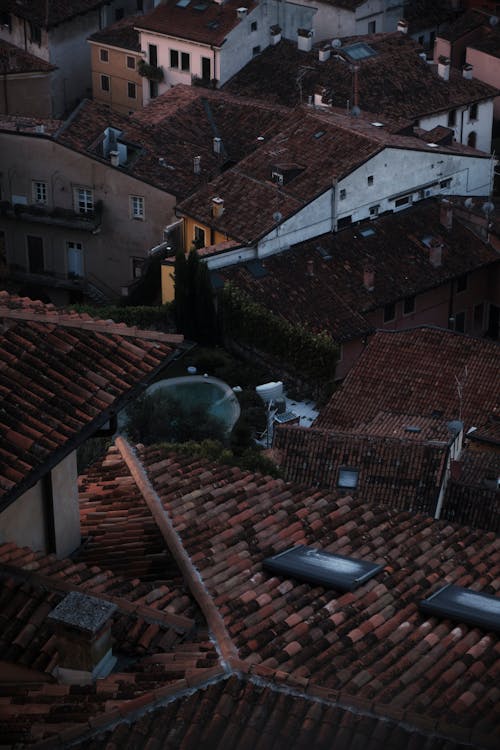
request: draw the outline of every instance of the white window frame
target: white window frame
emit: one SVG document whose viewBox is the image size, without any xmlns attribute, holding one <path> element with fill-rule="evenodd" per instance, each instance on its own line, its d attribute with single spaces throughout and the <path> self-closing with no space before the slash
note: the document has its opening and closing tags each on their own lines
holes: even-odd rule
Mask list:
<svg viewBox="0 0 500 750">
<path fill-rule="evenodd" d="M 94 192 L 92 188 L 80 186 L 76 186 L 73 188 L 74 208 L 77 213 L 84 214 L 93 213 L 95 207 L 94 204 Z"/>
<path fill-rule="evenodd" d="M 130 215 L 132 219 L 137 220 L 144 221 L 145 217 L 145 211 L 144 198 L 143 196 L 131 195 L 130 198 Z"/>
<path fill-rule="evenodd" d="M 48 183 L 45 181 L 34 180 L 32 183 L 32 195 L 34 203 L 40 205 L 46 205 L 48 201 Z"/>
<path fill-rule="evenodd" d="M 83 259 L 83 245 L 81 242 L 71 241 L 66 241 L 66 258 L 68 258 L 69 252 L 72 249 L 80 251 L 82 254 L 82 261 Z M 84 278 L 84 273 L 82 268 L 82 275 L 76 275 L 70 276 L 69 268 L 67 274 L 68 278 Z M 82 265 L 83 267 L 83 262 Z"/>
</svg>

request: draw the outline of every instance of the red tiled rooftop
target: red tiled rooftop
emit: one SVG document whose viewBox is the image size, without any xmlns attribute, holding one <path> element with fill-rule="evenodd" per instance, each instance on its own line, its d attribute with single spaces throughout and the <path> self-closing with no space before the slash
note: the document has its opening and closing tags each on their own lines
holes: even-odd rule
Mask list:
<svg viewBox="0 0 500 750">
<path fill-rule="evenodd" d="M 97 9 L 106 4 L 106 0 L 3 0 L 2 9 L 9 11 L 15 15 L 28 20 L 44 28 L 51 28 L 68 21 L 78 16 Z"/>
<path fill-rule="evenodd" d="M 134 27 L 136 22 L 142 16 L 126 16 L 126 17 L 111 25 L 101 30 L 96 32 L 89 37 L 89 41 L 102 44 L 133 51 L 140 52 L 140 44 L 139 33 Z"/>
<path fill-rule="evenodd" d="M 179 338 L 154 333 L 149 341 L 148 335 L 112 322 L 96 321 L 87 316 L 60 314 L 50 306 L 0 292 L 0 320 L 2 324 L 0 380 L 0 428 L 3 437 L 0 443 L 0 496 L 5 506 L 36 482 L 53 460 L 59 461 L 83 440 L 83 435 L 91 433 L 109 419 L 112 412 L 121 408 L 137 386 L 152 376 L 166 362 Z"/>
<path fill-rule="evenodd" d="M 250 12 L 257 6 L 254 0 L 228 0 L 222 4 L 214 2 L 202 3 L 207 6 L 201 11 L 196 9 L 197 4 L 194 0 L 185 7 L 178 7 L 178 0 L 167 0 L 137 22 L 137 28 L 155 33 L 212 45 L 219 47 L 223 44 L 227 36 L 240 22 L 237 12 L 237 8 L 244 7 Z"/>
<path fill-rule="evenodd" d="M 55 66 L 42 59 L 31 54 L 19 47 L 17 47 L 4 40 L 0 40 L 0 59 L 2 66 L 2 71 L 7 74 L 11 74 L 31 72 L 44 72 L 48 73 L 56 69 Z"/>
</svg>

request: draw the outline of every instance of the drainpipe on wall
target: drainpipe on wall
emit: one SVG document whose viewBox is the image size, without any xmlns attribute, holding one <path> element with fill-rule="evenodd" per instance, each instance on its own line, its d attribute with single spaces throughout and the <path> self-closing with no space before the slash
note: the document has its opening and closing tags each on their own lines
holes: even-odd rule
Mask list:
<svg viewBox="0 0 500 750">
<path fill-rule="evenodd" d="M 334 178 L 332 185 L 331 213 L 331 231 L 332 233 L 336 231 L 336 222 L 337 200 L 337 195 L 338 181 Z"/>
</svg>

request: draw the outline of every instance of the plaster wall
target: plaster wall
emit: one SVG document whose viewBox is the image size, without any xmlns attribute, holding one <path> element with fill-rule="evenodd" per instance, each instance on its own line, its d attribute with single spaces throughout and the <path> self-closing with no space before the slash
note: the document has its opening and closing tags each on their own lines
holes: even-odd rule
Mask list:
<svg viewBox="0 0 500 750">
<path fill-rule="evenodd" d="M 113 110 L 127 114 L 142 108 L 143 92 L 143 78 L 137 71 L 138 62 L 143 59 L 140 53 L 129 50 L 123 50 L 91 42 L 90 47 L 92 78 L 92 91 L 93 99 L 109 105 Z M 108 76 L 109 82 L 109 91 L 103 90 L 101 76 Z M 106 49 L 108 53 L 108 62 L 100 60 L 100 53 L 102 49 Z M 135 97 L 129 97 L 129 83 L 135 84 Z M 134 68 L 128 67 L 127 59 L 134 60 Z"/>
<path fill-rule="evenodd" d="M 473 77 L 497 88 L 500 88 L 500 58 L 485 53 L 469 47 L 466 53 L 466 61 L 473 66 Z M 494 98 L 494 109 L 493 116 L 495 120 L 500 120 L 500 95 Z"/>
<path fill-rule="evenodd" d="M 0 114 L 17 115 L 46 118 L 52 116 L 51 87 L 51 73 L 33 73 L 28 75 L 16 74 L 10 75 L 5 78 L 3 84 L 0 88 Z"/>
<path fill-rule="evenodd" d="M 41 485 L 40 481 L 20 497 L 0 514 L 0 542 L 6 542 L 11 541 L 20 546 L 27 546 L 34 550 L 46 551 L 47 546 L 45 517 Z"/>
<path fill-rule="evenodd" d="M 105 163 L 89 158 L 55 143 L 43 136 L 30 137 L 17 133 L 0 133 L 0 150 L 4 154 L 1 186 L 4 199 L 11 200 L 13 195 L 24 196 L 28 204 L 32 203 L 32 180 L 45 181 L 47 185 L 47 207 L 73 209 L 73 188 L 78 186 L 92 188 L 94 192 L 94 202 L 103 201 L 102 225 L 98 233 L 46 223 L 32 222 L 0 216 L 0 231 L 5 231 L 7 261 L 26 271 L 28 267 L 27 240 L 29 234 L 43 239 L 44 267 L 47 274 L 64 279 L 68 277 L 67 242 L 81 243 L 83 251 L 83 275 L 119 296 L 121 286 L 132 280 L 134 259 L 147 257 L 149 249 L 163 242 L 163 227 L 174 220 L 175 197 L 140 181 Z M 131 196 L 144 197 L 144 221 L 132 218 L 130 207 Z"/>
<path fill-rule="evenodd" d="M 55 554 L 59 557 L 69 556 L 79 545 L 81 540 L 77 482 L 77 466 L 76 451 L 74 451 L 57 465 L 51 472 L 53 499 L 54 521 L 54 528 L 56 544 Z"/>
<path fill-rule="evenodd" d="M 472 119 L 471 112 L 471 106 L 456 109 L 455 122 L 455 126 L 453 126 L 455 140 L 464 145 L 468 145 L 469 136 L 473 131 L 476 135 L 476 149 L 487 153 L 491 152 L 492 129 L 493 123 L 493 110 L 494 104 L 493 99 L 477 103 L 477 115 Z M 448 111 L 420 118 L 420 127 L 426 130 L 431 130 L 439 125 L 448 127 Z"/>
</svg>

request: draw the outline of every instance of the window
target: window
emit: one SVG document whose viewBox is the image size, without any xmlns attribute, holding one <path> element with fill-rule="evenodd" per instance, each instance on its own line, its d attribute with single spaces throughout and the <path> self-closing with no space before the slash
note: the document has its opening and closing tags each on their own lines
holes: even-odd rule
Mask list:
<svg viewBox="0 0 500 750">
<path fill-rule="evenodd" d="M 257 31 L 257 21 L 253 21 L 251 24 L 251 32 L 253 32 Z"/>
<path fill-rule="evenodd" d="M 484 303 L 480 303 L 474 306 L 474 325 L 476 329 L 481 329 L 481 331 L 483 327 L 484 315 Z"/>
<path fill-rule="evenodd" d="M 346 189 L 340 189 L 339 196 L 340 200 L 344 200 L 346 197 Z"/>
<path fill-rule="evenodd" d="M 372 21 L 368 22 L 368 34 L 375 34 L 376 32 L 376 21 Z"/>
<path fill-rule="evenodd" d="M 425 40 L 425 36 L 424 35 L 420 35 L 418 38 L 418 44 L 423 47 L 424 45 Z"/>
<path fill-rule="evenodd" d="M 450 110 L 448 113 L 448 127 L 454 127 L 456 124 L 456 110 L 454 109 L 455 110 Z"/>
<path fill-rule="evenodd" d="M 263 560 L 263 567 L 274 575 L 278 574 L 294 579 L 305 581 L 314 585 L 319 585 L 344 591 L 352 591 L 383 570 L 383 566 L 370 561 L 333 554 L 304 545 L 300 545 Z"/>
<path fill-rule="evenodd" d="M 378 216 L 380 206 L 378 205 L 374 205 L 369 208 L 369 211 L 370 217 L 374 218 Z"/>
<path fill-rule="evenodd" d="M 41 46 L 41 27 L 31 22 L 29 23 L 30 37 L 30 42 L 35 43 Z"/>
<path fill-rule="evenodd" d="M 157 45 L 149 44 L 148 47 L 148 53 L 149 61 L 150 65 L 157 67 L 158 62 L 157 49 Z"/>
<path fill-rule="evenodd" d="M 374 179 L 373 175 L 371 175 L 367 177 L 367 184 L 370 186 L 372 186 L 374 181 Z"/>
<path fill-rule="evenodd" d="M 0 26 L 6 29 L 10 32 L 11 32 L 11 17 L 9 13 L 5 12 L 0 12 Z"/>
<path fill-rule="evenodd" d="M 79 213 L 90 213 L 94 211 L 93 190 L 91 189 L 78 187 L 74 189 L 74 204 L 75 210 Z"/>
<path fill-rule="evenodd" d="M 395 207 L 400 207 L 406 205 L 410 203 L 410 196 L 404 196 L 395 200 Z"/>
<path fill-rule="evenodd" d="M 253 47 L 252 51 L 252 55 L 255 56 L 259 54 L 261 50 L 261 49 L 260 45 L 256 45 L 258 46 Z"/>
<path fill-rule="evenodd" d="M 203 80 L 209 81 L 211 77 L 211 62 L 210 58 L 201 57 L 201 71 Z"/>
<path fill-rule="evenodd" d="M 446 189 L 450 187 L 452 182 L 451 178 L 447 178 L 447 179 L 440 181 L 440 189 Z"/>
<path fill-rule="evenodd" d="M 466 315 L 464 311 L 455 314 L 455 319 L 454 330 L 458 332 L 465 332 L 465 327 Z"/>
<path fill-rule="evenodd" d="M 409 297 L 405 298 L 403 304 L 403 315 L 407 315 L 411 314 L 415 312 L 415 299 L 414 295 Z"/>
<path fill-rule="evenodd" d="M 131 257 L 132 269 L 132 278 L 135 279 L 141 278 L 142 272 L 142 267 L 145 259 L 138 257 Z"/>
<path fill-rule="evenodd" d="M 115 21 L 117 21 L 121 20 L 124 16 L 124 9 L 122 8 L 119 8 L 115 9 Z"/>
<path fill-rule="evenodd" d="M 27 236 L 28 266 L 29 273 L 43 273 L 44 269 L 44 261 L 43 238 L 36 236 Z"/>
<path fill-rule="evenodd" d="M 477 136 L 477 134 L 473 131 L 469 133 L 467 141 L 467 145 L 472 148 L 476 148 Z"/>
<path fill-rule="evenodd" d="M 32 189 L 33 201 L 38 204 L 47 204 L 47 183 L 40 181 L 34 181 L 32 184 Z"/>
<path fill-rule="evenodd" d="M 149 80 L 149 95 L 150 99 L 156 98 L 158 95 L 158 83 L 157 81 Z"/>
<path fill-rule="evenodd" d="M 100 77 L 101 83 L 101 90 L 104 91 L 109 92 L 110 90 L 110 80 L 109 76 L 105 75 L 101 75 Z"/>
<path fill-rule="evenodd" d="M 396 316 L 396 310 L 395 303 L 389 303 L 384 306 L 384 318 L 383 316 L 384 323 L 386 323 L 394 320 Z"/>
<path fill-rule="evenodd" d="M 81 243 L 70 241 L 66 243 L 67 251 L 67 258 L 68 278 L 83 278 L 83 248 Z"/>
<path fill-rule="evenodd" d="M 127 92 L 128 98 L 135 99 L 136 99 L 136 84 L 128 81 L 127 86 Z"/>
<path fill-rule="evenodd" d="M 479 104 L 475 103 L 470 106 L 469 111 L 469 121 L 473 121 L 477 120 L 478 109 L 478 105 Z"/>
<path fill-rule="evenodd" d="M 339 219 L 337 223 L 337 228 L 340 229 L 350 226 L 352 223 L 352 215 L 348 215 Z"/>
<path fill-rule="evenodd" d="M 181 70 L 187 72 L 189 72 L 190 68 L 190 57 L 189 53 L 182 52 L 181 55 Z"/>
<path fill-rule="evenodd" d="M 136 6 L 138 11 L 143 11 L 143 0 L 137 0 Z"/>
<path fill-rule="evenodd" d="M 109 54 L 107 49 L 100 49 L 99 53 L 100 55 L 100 61 L 102 62 L 106 62 L 106 64 L 109 60 Z"/>
<path fill-rule="evenodd" d="M 359 470 L 357 469 L 343 467 L 339 468 L 339 475 L 337 485 L 338 487 L 354 489 L 358 486 Z"/>
<path fill-rule="evenodd" d="M 180 68 L 179 67 L 179 52 L 176 50 L 170 50 L 170 67 L 176 69 Z"/>
<path fill-rule="evenodd" d="M 467 290 L 468 284 L 468 278 L 467 274 L 463 274 L 457 278 L 456 285 L 456 289 L 457 293 L 463 292 Z"/>
<path fill-rule="evenodd" d="M 426 599 L 419 603 L 419 609 L 427 615 L 442 617 L 481 628 L 488 632 L 493 631 L 500 632 L 500 598 L 484 593 L 451 584 L 447 584 Z"/>
<path fill-rule="evenodd" d="M 140 220 L 144 220 L 144 198 L 141 196 L 130 196 L 130 210 L 131 218 Z"/>
<path fill-rule="evenodd" d="M 194 226 L 194 244 L 197 249 L 202 248 L 206 246 L 205 237 L 205 230 L 198 226 Z"/>
<path fill-rule="evenodd" d="M 131 69 L 135 69 L 136 65 L 136 61 L 134 57 L 130 56 L 127 56 L 126 61 L 127 68 Z"/>
</svg>

